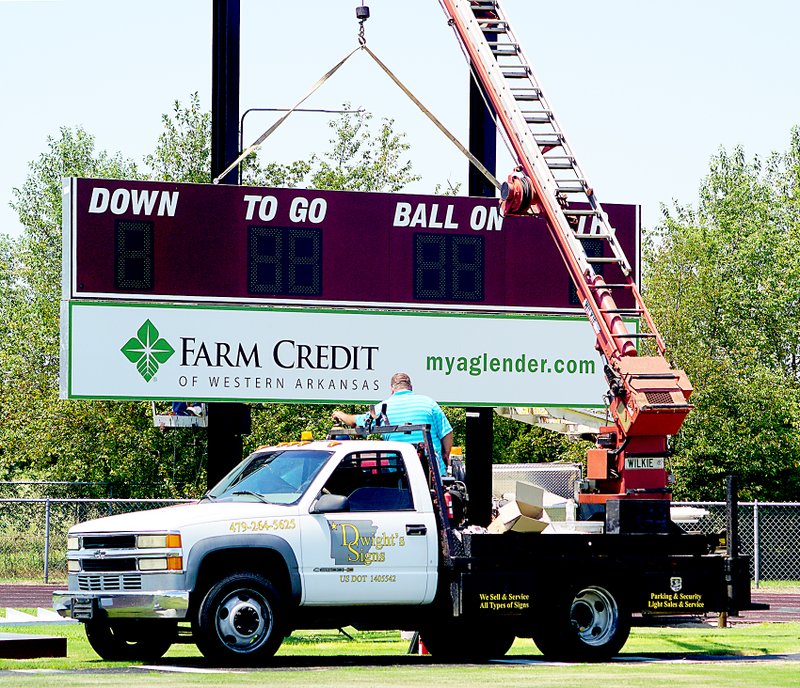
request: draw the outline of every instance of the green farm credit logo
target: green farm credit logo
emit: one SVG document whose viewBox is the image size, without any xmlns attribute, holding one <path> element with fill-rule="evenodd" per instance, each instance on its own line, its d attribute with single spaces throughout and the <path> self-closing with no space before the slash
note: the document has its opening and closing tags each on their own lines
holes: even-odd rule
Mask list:
<svg viewBox="0 0 800 688">
<path fill-rule="evenodd" d="M 140 375 L 148 382 L 156 375 L 160 365 L 165 363 L 175 352 L 173 348 L 164 338 L 160 337 L 159 332 L 148 318 L 137 332 L 137 336 L 132 338 L 122 347 L 121 352 L 127 357 L 130 362 L 135 364 Z"/>
</svg>

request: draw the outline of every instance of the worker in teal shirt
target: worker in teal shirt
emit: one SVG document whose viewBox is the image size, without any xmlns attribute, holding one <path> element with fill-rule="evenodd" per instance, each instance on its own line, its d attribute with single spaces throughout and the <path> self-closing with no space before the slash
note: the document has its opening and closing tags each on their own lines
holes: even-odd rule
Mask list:
<svg viewBox="0 0 800 688">
<path fill-rule="evenodd" d="M 414 392 L 410 377 L 407 373 L 399 372 L 392 376 L 390 382 L 391 396 L 379 403 L 376 407 L 380 411 L 385 406 L 385 413 L 390 425 L 415 424 L 430 424 L 433 445 L 439 462 L 440 475 L 445 475 L 450 461 L 450 453 L 453 442 L 452 427 L 437 402 L 429 397 Z M 348 414 L 337 410 L 332 413 L 332 420 L 351 426 L 364 427 L 372 415 L 368 412 L 360 415 Z M 420 431 L 409 433 L 390 433 L 383 437 L 388 440 L 403 441 L 413 443 L 422 443 L 423 437 Z"/>
</svg>

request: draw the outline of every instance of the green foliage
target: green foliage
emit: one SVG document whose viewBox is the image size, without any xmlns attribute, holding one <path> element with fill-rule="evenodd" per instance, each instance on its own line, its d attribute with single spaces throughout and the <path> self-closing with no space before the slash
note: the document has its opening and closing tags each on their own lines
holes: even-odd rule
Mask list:
<svg viewBox="0 0 800 688">
<path fill-rule="evenodd" d="M 697 391 L 691 399 L 696 407 L 673 442 L 674 464 L 678 477 L 676 497 L 696 499 L 722 498 L 726 473 L 741 476 L 743 499 L 800 500 L 800 242 L 800 130 L 794 128 L 788 152 L 748 161 L 742 148 L 720 152 L 711 162 L 710 172 L 701 185 L 697 210 L 679 206 L 664 212 L 664 220 L 649 238 L 645 265 L 646 299 L 668 344 L 675 365 L 685 369 Z"/>
<path fill-rule="evenodd" d="M 452 196 L 456 196 L 460 194 L 462 185 L 460 182 L 454 183 L 448 179 L 444 184 L 437 183 L 434 188 L 434 195 Z"/>
<path fill-rule="evenodd" d="M 312 188 L 335 190 L 397 192 L 421 177 L 412 174 L 412 162 L 400 160 L 410 146 L 405 140 L 405 135 L 394 133 L 394 120 L 384 119 L 376 131 L 372 126 L 372 114 L 361 111 L 342 115 L 339 119 L 331 121 L 329 126 L 334 130 L 334 137 L 330 140 L 331 150 L 321 155 L 313 155 L 309 181 Z M 349 105 L 345 104 L 343 109 L 349 109 Z"/>
<path fill-rule="evenodd" d="M 10 337 L 12 330 L 10 326 L 11 316 L 18 301 L 17 288 L 14 278 L 13 257 L 13 245 L 10 239 L 4 235 L 0 235 L 0 292 L 3 296 L 0 300 L 0 345 Z M 0 367 L 0 383 L 4 380 L 4 371 Z M 0 396 L 0 404 L 2 404 L 2 396 Z"/>
<path fill-rule="evenodd" d="M 59 400 L 59 307 L 61 280 L 61 212 L 62 178 L 72 176 L 103 178 L 135 178 L 144 176 L 132 161 L 95 150 L 94 138 L 81 129 L 62 128 L 58 137 L 49 137 L 45 151 L 32 165 L 23 187 L 14 190 L 14 204 L 23 225 L 23 233 L 16 241 L 4 237 L 0 246 L 0 311 L 3 316 L 0 337 L 0 374 L 4 382 L 0 405 L 0 476 L 5 479 L 97 480 L 110 482 L 117 496 L 148 495 L 155 491 L 181 497 L 204 479 L 200 464 L 204 449 L 191 434 L 180 431 L 166 436 L 151 427 L 149 404 Z"/>
<path fill-rule="evenodd" d="M 162 115 L 163 130 L 159 137 L 154 153 L 145 157 L 145 162 L 152 172 L 152 177 L 160 181 L 175 182 L 209 183 L 211 179 L 211 114 L 201 110 L 198 92 L 190 96 L 188 105 L 184 106 L 178 101 L 174 103 L 172 116 L 166 114 Z"/>
<path fill-rule="evenodd" d="M 285 441 L 299 441 L 303 431 L 311 431 L 313 439 L 324 439 L 332 425 L 331 414 L 334 407 L 308 404 L 261 404 L 252 406 L 252 433 L 244 438 L 246 453 L 262 445 L 270 445 Z M 351 413 L 363 412 L 353 405 L 336 407 Z"/>
<path fill-rule="evenodd" d="M 80 176 L 94 178 L 140 178 L 135 164 L 119 155 L 111 156 L 104 152 L 95 155 L 93 137 L 79 127 L 73 130 L 63 127 L 58 137 L 48 137 L 46 151 L 29 166 L 29 173 L 22 187 L 13 189 L 12 207 L 17 211 L 24 233 L 18 249 L 21 254 L 19 264 L 21 271 L 20 278 L 33 288 L 27 294 L 30 299 L 37 299 L 40 306 L 49 305 L 50 309 L 57 311 L 60 292 L 62 179 L 71 176 Z"/>
<path fill-rule="evenodd" d="M 121 157 L 94 153 L 94 139 L 83 130 L 62 128 L 59 137 L 48 137 L 46 151 L 30 165 L 29 175 L 21 188 L 14 188 L 12 206 L 17 212 L 25 231 L 17 241 L 10 241 L 6 267 L 13 282 L 13 288 L 2 293 L 3 311 L 9 315 L 5 322 L 5 335 L 0 343 L 0 368 L 20 383 L 20 391 L 26 395 L 40 395 L 55 387 L 58 377 L 58 323 L 61 286 L 61 231 L 62 179 L 67 176 L 136 178 L 137 166 Z"/>
<path fill-rule="evenodd" d="M 493 454 L 495 463 L 515 463 L 565 461 L 585 464 L 587 451 L 592 445 L 588 442 L 569 439 L 563 435 L 531 425 L 527 425 L 511 419 L 495 416 L 494 421 L 494 437 Z"/>
<path fill-rule="evenodd" d="M 593 445 L 587 442 L 571 440 L 556 433 L 495 415 L 493 419 L 494 434 L 492 456 L 493 463 L 517 463 L 563 461 L 586 464 L 586 450 Z M 332 425 L 331 412 L 335 408 L 350 414 L 361 414 L 367 409 L 362 405 L 348 404 L 334 406 L 301 404 L 266 404 L 252 407 L 253 432 L 245 438 L 245 449 L 250 452 L 260 445 L 300 439 L 302 431 L 310 431 L 316 440 L 326 436 Z M 458 407 L 445 407 L 444 411 L 453 428 L 454 446 L 466 447 L 466 409 Z M 467 461 L 469 461 L 469 448 L 467 447 Z"/>
</svg>

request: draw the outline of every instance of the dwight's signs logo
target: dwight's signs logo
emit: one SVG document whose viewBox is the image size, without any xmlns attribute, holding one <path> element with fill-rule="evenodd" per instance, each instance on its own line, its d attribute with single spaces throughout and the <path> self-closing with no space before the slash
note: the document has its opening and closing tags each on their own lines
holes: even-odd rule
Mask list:
<svg viewBox="0 0 800 688">
<path fill-rule="evenodd" d="M 132 338 L 122 347 L 121 351 L 131 362 L 135 364 L 140 375 L 148 382 L 155 376 L 160 365 L 166 362 L 175 352 L 173 348 L 164 338 L 160 337 L 159 332 L 149 319 L 137 330 L 137 336 Z"/>
<path fill-rule="evenodd" d="M 378 529 L 371 520 L 342 522 L 330 522 L 331 536 L 331 555 L 336 564 L 346 565 L 363 565 L 368 566 L 373 563 L 386 561 L 384 549 L 390 547 L 405 546 L 405 537 L 396 533 L 392 534 L 383 533 L 376 534 Z"/>
</svg>

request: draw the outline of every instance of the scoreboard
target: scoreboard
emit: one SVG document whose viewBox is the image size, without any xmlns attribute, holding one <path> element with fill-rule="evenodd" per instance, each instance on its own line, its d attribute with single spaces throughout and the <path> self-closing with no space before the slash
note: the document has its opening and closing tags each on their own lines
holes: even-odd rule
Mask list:
<svg viewBox="0 0 800 688">
<path fill-rule="evenodd" d="M 501 217 L 495 199 L 420 195 L 329 191 L 73 178 L 64 181 L 64 299 L 319 306 L 465 311 L 567 312 L 580 310 L 574 289 L 542 217 Z M 640 251 L 638 206 L 608 204 L 604 207 L 637 277 Z M 589 255 L 603 256 L 607 242 L 592 238 L 591 218 L 582 217 L 578 232 Z M 607 282 L 621 281 L 617 265 L 602 264 Z M 629 307 L 624 293 L 618 299 L 620 307 Z"/>
</svg>

